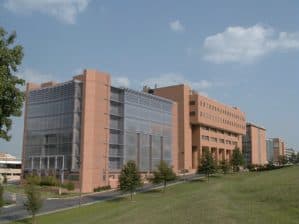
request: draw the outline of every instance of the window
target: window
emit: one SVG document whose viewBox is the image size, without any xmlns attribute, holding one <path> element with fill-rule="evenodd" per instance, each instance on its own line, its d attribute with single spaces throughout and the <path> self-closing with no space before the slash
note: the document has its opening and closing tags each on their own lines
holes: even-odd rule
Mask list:
<svg viewBox="0 0 299 224">
<path fill-rule="evenodd" d="M 217 138 L 213 137 L 210 138 L 211 142 L 217 142 Z"/>
<path fill-rule="evenodd" d="M 191 111 L 190 114 L 190 116 L 195 116 L 196 114 L 196 112 L 195 111 Z"/>
<path fill-rule="evenodd" d="M 209 128 L 205 126 L 203 126 L 202 129 L 205 130 L 209 131 Z"/>
<path fill-rule="evenodd" d="M 210 141 L 209 140 L 209 136 L 202 135 L 202 140 Z"/>
<path fill-rule="evenodd" d="M 196 102 L 195 101 L 191 101 L 190 100 L 189 105 L 196 105 Z"/>
<path fill-rule="evenodd" d="M 230 146 L 231 142 L 230 140 L 226 140 L 226 144 L 229 144 Z"/>
</svg>

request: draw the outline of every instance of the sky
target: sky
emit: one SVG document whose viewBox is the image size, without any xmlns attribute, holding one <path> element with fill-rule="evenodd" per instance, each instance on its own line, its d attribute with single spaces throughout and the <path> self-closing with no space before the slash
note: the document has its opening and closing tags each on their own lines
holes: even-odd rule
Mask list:
<svg viewBox="0 0 299 224">
<path fill-rule="evenodd" d="M 267 137 L 282 137 L 288 146 L 299 150 L 299 87 L 299 1 L 257 0 L 246 1 L 234 0 L 220 1 L 208 0 L 204 1 L 158 0 L 145 1 L 141 0 L 128 0 L 124 1 L 110 0 L 2 0 L 0 4 L 0 25 L 9 32 L 17 31 L 17 44 L 24 46 L 24 58 L 17 75 L 28 81 L 37 83 L 52 80 L 67 81 L 87 67 L 110 73 L 113 78 L 113 84 L 140 90 L 144 84 L 153 87 L 156 83 L 159 87 L 180 83 L 186 83 L 202 94 L 229 105 L 238 107 L 246 113 L 247 121 L 255 123 L 267 129 Z M 12 138 L 10 142 L 0 141 L 0 150 L 20 157 L 22 145 L 23 117 L 13 119 Z"/>
</svg>

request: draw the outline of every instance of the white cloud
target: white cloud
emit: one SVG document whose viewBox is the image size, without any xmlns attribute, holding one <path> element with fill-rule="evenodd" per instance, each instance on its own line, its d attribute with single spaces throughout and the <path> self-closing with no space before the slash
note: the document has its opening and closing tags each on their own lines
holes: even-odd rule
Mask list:
<svg viewBox="0 0 299 224">
<path fill-rule="evenodd" d="M 40 83 L 51 81 L 58 81 L 54 76 L 50 74 L 42 73 L 36 70 L 28 68 L 26 68 L 18 72 L 17 76 L 23 79 L 27 82 Z"/>
<path fill-rule="evenodd" d="M 74 24 L 76 20 L 76 16 L 81 13 L 86 9 L 88 5 L 90 0 L 6 0 L 4 3 L 4 7 L 11 11 L 15 13 L 31 13 L 36 11 L 41 13 L 50 15 L 55 17 L 61 21 L 68 24 Z"/>
<path fill-rule="evenodd" d="M 113 86 L 117 87 L 121 87 L 128 88 L 130 86 L 130 82 L 128 78 L 126 77 L 112 77 L 112 80 L 111 81 Z"/>
<path fill-rule="evenodd" d="M 170 29 L 176 32 L 180 32 L 184 31 L 184 27 L 179 20 L 174 20 L 176 21 L 173 21 L 169 23 Z"/>
<path fill-rule="evenodd" d="M 243 63 L 250 63 L 269 53 L 277 51 L 286 51 L 292 49 L 299 49 L 299 32 L 291 33 L 283 32 L 277 33 L 274 29 L 257 24 L 251 27 L 246 28 L 241 26 L 231 27 L 226 28 L 224 32 L 209 36 L 205 39 L 203 47 L 204 49 L 204 54 L 203 58 L 208 61 L 216 63 L 236 62 Z"/>
<path fill-rule="evenodd" d="M 168 74 L 163 74 L 157 77 L 150 78 L 145 80 L 142 82 L 142 86 L 148 86 L 152 88 L 156 87 L 154 86 L 161 87 L 182 84 L 188 84 L 193 89 L 199 92 L 203 95 L 207 95 L 208 94 L 203 91 L 205 91 L 215 85 L 215 84 L 211 82 L 206 80 L 196 81 L 192 81 L 185 79 L 183 75 L 174 73 L 166 73 Z"/>
</svg>

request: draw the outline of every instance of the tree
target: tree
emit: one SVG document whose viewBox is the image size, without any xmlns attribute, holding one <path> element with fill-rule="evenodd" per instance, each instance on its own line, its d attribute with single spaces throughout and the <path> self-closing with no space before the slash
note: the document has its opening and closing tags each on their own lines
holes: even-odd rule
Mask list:
<svg viewBox="0 0 299 224">
<path fill-rule="evenodd" d="M 119 184 L 120 190 L 122 190 L 124 192 L 130 192 L 130 197 L 132 201 L 132 196 L 137 187 L 141 186 L 141 178 L 136 165 L 134 161 L 128 161 L 126 165 L 122 168 L 121 173 L 119 179 Z"/>
<path fill-rule="evenodd" d="M 2 184 L 0 184 L 0 210 L 4 205 L 4 186 L 3 188 Z"/>
<path fill-rule="evenodd" d="M 235 148 L 233 151 L 231 161 L 231 165 L 233 166 L 233 170 L 236 172 L 240 171 L 239 170 L 239 167 L 243 165 L 244 163 L 244 159 L 242 154 L 239 148 Z"/>
<path fill-rule="evenodd" d="M 32 217 L 32 224 L 35 224 L 36 222 L 35 217 L 37 213 L 41 208 L 43 203 L 41 195 L 41 193 L 38 189 L 36 185 L 32 184 L 27 184 L 25 191 L 27 199 L 25 203 L 24 204 L 25 207 L 28 212 L 31 213 Z"/>
<path fill-rule="evenodd" d="M 21 63 L 23 56 L 23 50 L 22 46 L 18 45 L 14 45 L 16 34 L 15 32 L 7 36 L 7 32 L 0 26 L 0 137 L 9 142 L 11 135 L 10 137 L 8 133 L 11 128 L 12 122 L 11 116 L 20 116 L 23 103 L 24 99 L 24 94 L 18 87 L 24 85 L 24 81 L 13 74 L 18 71 L 18 67 Z"/>
<path fill-rule="evenodd" d="M 210 175 L 216 172 L 217 170 L 217 166 L 215 161 L 210 151 L 206 151 L 203 153 L 203 157 L 201 159 L 201 163 L 198 169 L 198 172 L 204 172 L 208 179 L 209 180 Z"/>
<path fill-rule="evenodd" d="M 297 156 L 296 163 L 299 163 L 299 152 L 297 152 Z"/>
<path fill-rule="evenodd" d="M 165 192 L 166 186 L 168 181 L 171 181 L 176 179 L 176 176 L 172 169 L 166 162 L 162 160 L 158 166 L 157 167 L 157 171 L 156 169 L 153 173 L 153 177 L 151 180 L 154 184 L 158 184 L 163 182 L 163 187 L 164 185 L 163 192 Z"/>
<path fill-rule="evenodd" d="M 285 155 L 281 155 L 278 157 L 278 161 L 279 165 L 283 165 L 287 164 L 288 161 L 286 156 Z"/>
<path fill-rule="evenodd" d="M 295 153 L 292 153 L 289 159 L 289 162 L 294 163 L 292 164 L 296 163 L 296 161 L 297 157 Z"/>
<path fill-rule="evenodd" d="M 225 160 L 222 160 L 220 163 L 220 164 L 219 168 L 224 172 L 222 173 L 226 174 L 230 171 L 231 167 L 229 161 Z"/>
</svg>

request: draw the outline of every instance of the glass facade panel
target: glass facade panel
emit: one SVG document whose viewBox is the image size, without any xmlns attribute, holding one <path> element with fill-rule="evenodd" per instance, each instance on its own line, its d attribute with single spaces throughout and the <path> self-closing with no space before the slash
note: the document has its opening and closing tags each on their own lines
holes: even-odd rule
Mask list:
<svg viewBox="0 0 299 224">
<path fill-rule="evenodd" d="M 31 91 L 27 103 L 27 113 L 26 120 L 27 126 L 25 130 L 26 134 L 25 145 L 25 169 L 30 170 L 35 169 L 39 171 L 44 171 L 48 169 L 57 169 L 67 171 L 78 171 L 80 148 L 81 105 L 82 84 L 78 81 L 70 81 L 59 85 Z"/>
<path fill-rule="evenodd" d="M 152 95 L 125 89 L 124 92 L 124 135 L 125 139 L 124 144 L 124 163 L 130 160 L 136 161 L 140 171 L 147 172 L 155 168 L 160 162 L 162 158 L 168 163 L 171 164 L 172 132 L 172 102 Z M 166 142 L 162 140 L 166 138 Z"/>
</svg>

